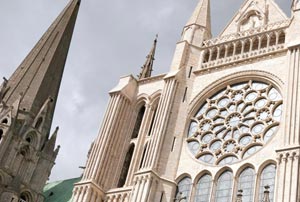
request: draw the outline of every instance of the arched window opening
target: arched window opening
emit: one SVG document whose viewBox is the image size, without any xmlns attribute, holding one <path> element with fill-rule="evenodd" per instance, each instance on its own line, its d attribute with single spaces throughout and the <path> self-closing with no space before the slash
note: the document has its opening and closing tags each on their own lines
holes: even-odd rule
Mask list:
<svg viewBox="0 0 300 202">
<path fill-rule="evenodd" d="M 218 51 L 217 50 L 215 47 L 212 52 L 211 61 L 212 61 L 216 60 Z"/>
<path fill-rule="evenodd" d="M 133 139 L 138 137 L 139 132 L 141 125 L 144 115 L 145 111 L 145 106 L 142 106 L 138 113 L 138 114 L 135 124 L 134 129 L 132 135 L 131 139 L 132 138 Z"/>
<path fill-rule="evenodd" d="M 20 202 L 31 202 L 31 197 L 29 193 L 25 192 L 23 193 L 21 193 L 20 198 Z"/>
<path fill-rule="evenodd" d="M 0 140 L 1 140 L 3 136 L 3 132 L 4 133 L 2 129 L 0 129 Z"/>
<path fill-rule="evenodd" d="M 187 177 L 184 178 L 178 183 L 177 188 L 175 199 L 174 201 L 188 202 L 190 197 L 190 195 L 192 184 L 191 178 Z"/>
<path fill-rule="evenodd" d="M 254 38 L 252 44 L 253 42 L 252 46 L 252 50 L 258 50 L 259 42 L 258 38 L 254 37 L 256 38 Z"/>
<path fill-rule="evenodd" d="M 211 190 L 212 183 L 212 179 L 210 175 L 206 174 L 200 178 L 197 184 L 195 196 L 194 201 L 197 202 L 209 202 Z"/>
<path fill-rule="evenodd" d="M 225 49 L 226 51 L 225 47 L 221 47 L 220 52 L 219 58 L 221 59 L 225 57 Z"/>
<path fill-rule="evenodd" d="M 143 165 L 143 161 L 144 162 L 147 149 L 148 144 L 147 143 L 144 147 L 144 149 L 142 157 L 139 168 L 141 169 Z"/>
<path fill-rule="evenodd" d="M 270 46 L 272 46 L 276 45 L 276 35 L 274 34 L 273 33 L 270 37 Z"/>
<path fill-rule="evenodd" d="M 35 125 L 35 128 L 38 129 L 39 129 L 43 121 L 43 118 L 41 117 L 39 117 Z"/>
<path fill-rule="evenodd" d="M 132 144 L 129 149 L 125 157 L 125 158 L 122 170 L 121 169 L 121 174 L 119 179 L 118 186 L 119 188 L 124 186 L 128 175 L 128 173 L 130 166 L 134 150 L 134 144 Z"/>
<path fill-rule="evenodd" d="M 232 197 L 233 179 L 233 175 L 231 171 L 226 171 L 218 178 L 216 191 L 215 194 L 215 202 L 230 202 L 232 201 Z"/>
<path fill-rule="evenodd" d="M 268 40 L 267 36 L 263 36 L 261 40 L 261 48 L 266 48 L 267 46 Z"/>
<path fill-rule="evenodd" d="M 263 170 L 260 177 L 259 197 L 259 201 L 261 201 L 265 198 L 264 197 L 265 186 L 269 186 L 270 187 L 269 191 L 270 191 L 269 195 L 270 199 L 270 202 L 273 202 L 274 200 L 274 194 L 275 182 L 276 170 L 276 166 L 273 164 L 269 164 L 271 165 L 266 166 Z"/>
<path fill-rule="evenodd" d="M 209 51 L 206 51 L 204 55 L 203 62 L 203 63 L 207 63 L 209 60 Z"/>
<path fill-rule="evenodd" d="M 156 118 L 157 108 L 156 108 L 153 114 L 153 115 L 150 126 L 148 136 L 150 136 L 152 132 L 155 119 Z"/>
<path fill-rule="evenodd" d="M 30 147 L 26 146 L 22 148 L 21 147 L 20 153 L 23 157 L 27 157 L 29 154 L 29 148 Z"/>
<path fill-rule="evenodd" d="M 2 120 L 1 123 L 4 124 L 8 124 L 8 119 L 6 118 Z"/>
<path fill-rule="evenodd" d="M 236 45 L 236 50 L 235 55 L 237 55 L 241 54 L 242 46 L 243 45 L 239 42 L 237 42 Z"/>
<path fill-rule="evenodd" d="M 29 137 L 27 137 L 26 140 L 28 143 L 31 143 L 31 138 Z"/>
<path fill-rule="evenodd" d="M 253 201 L 254 193 L 254 188 L 255 174 L 254 169 L 253 169 L 249 167 L 245 169 L 244 169 L 240 175 L 239 174 L 238 185 L 238 190 L 242 190 L 243 195 L 242 200 L 244 202 L 251 202 Z"/>
<path fill-rule="evenodd" d="M 285 33 L 283 32 L 281 32 L 279 36 L 278 44 L 279 43 L 280 44 L 284 44 L 285 42 Z"/>
<path fill-rule="evenodd" d="M 227 52 L 227 56 L 230 57 L 234 54 L 233 53 L 234 48 L 232 44 L 230 44 L 229 46 L 228 44 Z"/>
<path fill-rule="evenodd" d="M 247 40 L 244 45 L 244 53 L 246 53 L 250 51 L 250 40 Z"/>
</svg>

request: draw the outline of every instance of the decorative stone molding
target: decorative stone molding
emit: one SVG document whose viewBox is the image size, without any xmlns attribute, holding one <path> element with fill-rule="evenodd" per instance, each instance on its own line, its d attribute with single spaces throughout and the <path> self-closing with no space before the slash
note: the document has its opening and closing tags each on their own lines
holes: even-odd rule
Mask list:
<svg viewBox="0 0 300 202">
<path fill-rule="evenodd" d="M 291 21 L 290 19 L 286 20 L 273 23 L 268 24 L 264 26 L 251 29 L 244 31 L 239 32 L 215 38 L 207 40 L 203 42 L 203 47 L 208 47 L 212 46 L 226 42 L 244 38 L 258 34 L 259 34 L 273 30 L 276 30 L 286 28 L 290 25 Z"/>
</svg>

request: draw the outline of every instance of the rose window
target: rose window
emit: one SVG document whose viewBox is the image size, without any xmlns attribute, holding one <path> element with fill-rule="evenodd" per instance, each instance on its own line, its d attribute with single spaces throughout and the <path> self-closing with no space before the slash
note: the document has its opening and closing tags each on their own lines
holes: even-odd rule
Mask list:
<svg viewBox="0 0 300 202">
<path fill-rule="evenodd" d="M 280 123 L 280 119 L 282 114 L 282 95 L 270 84 L 254 81 L 249 81 L 228 86 L 205 101 L 201 106 L 196 115 L 192 117 L 189 129 L 187 141 L 189 149 L 194 156 L 199 160 L 208 164 L 221 165 L 231 164 L 239 161 L 253 154 L 262 148 L 275 134 Z"/>
</svg>

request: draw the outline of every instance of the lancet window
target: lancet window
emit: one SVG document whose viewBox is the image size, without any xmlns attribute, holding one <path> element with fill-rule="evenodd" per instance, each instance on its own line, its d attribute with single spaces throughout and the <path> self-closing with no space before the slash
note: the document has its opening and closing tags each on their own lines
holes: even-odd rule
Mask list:
<svg viewBox="0 0 300 202">
<path fill-rule="evenodd" d="M 255 179 L 255 172 L 253 168 L 247 167 L 249 168 L 244 169 L 239 176 L 238 181 L 238 190 L 242 190 L 242 201 L 245 202 L 253 202 L 254 196 L 254 191 L 255 183 L 254 185 Z"/>
<path fill-rule="evenodd" d="M 208 174 L 204 174 L 199 180 L 196 186 L 196 191 L 194 199 L 195 202 L 209 202 L 210 200 L 211 191 L 212 183 L 212 177 Z"/>
<path fill-rule="evenodd" d="M 189 201 L 190 197 L 191 187 L 192 189 L 192 183 L 191 178 L 187 177 L 186 177 L 179 181 L 179 182 L 177 186 L 177 189 L 175 199 L 174 201 Z"/>
<path fill-rule="evenodd" d="M 271 165 L 267 165 L 263 170 L 260 177 L 259 197 L 259 201 L 262 201 L 264 198 L 264 190 L 267 188 L 269 188 L 270 193 L 269 194 L 270 202 L 273 202 L 274 200 L 275 181 L 276 171 L 276 166 L 273 164 L 269 164 Z"/>
</svg>

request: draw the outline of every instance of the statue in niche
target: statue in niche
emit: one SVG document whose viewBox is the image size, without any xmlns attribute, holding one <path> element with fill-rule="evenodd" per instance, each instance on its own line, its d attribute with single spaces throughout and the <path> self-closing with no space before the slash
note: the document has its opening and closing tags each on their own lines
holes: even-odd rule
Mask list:
<svg viewBox="0 0 300 202">
<path fill-rule="evenodd" d="M 8 81 L 4 76 L 3 78 L 3 82 L 1 86 L 0 87 L 0 101 L 1 103 L 3 99 L 8 90 L 8 86 L 7 85 Z"/>
<path fill-rule="evenodd" d="M 242 31 L 244 31 L 255 28 L 262 26 L 263 26 L 263 18 L 259 12 L 254 10 L 249 12 L 242 18 L 242 20 L 240 22 L 240 26 L 239 30 Z"/>
</svg>

